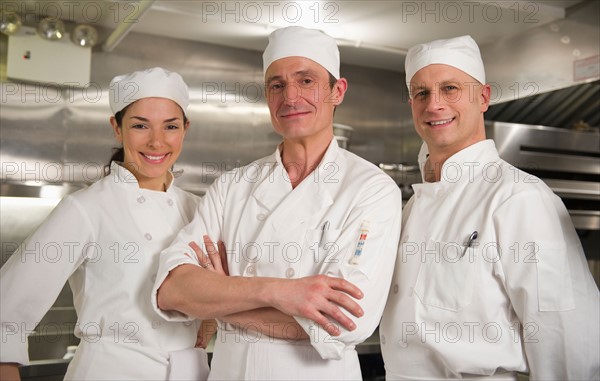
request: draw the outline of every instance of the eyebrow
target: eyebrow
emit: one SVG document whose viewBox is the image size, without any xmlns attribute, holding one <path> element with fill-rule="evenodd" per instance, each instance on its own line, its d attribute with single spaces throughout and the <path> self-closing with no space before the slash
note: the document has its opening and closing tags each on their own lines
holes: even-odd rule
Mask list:
<svg viewBox="0 0 600 381">
<path fill-rule="evenodd" d="M 460 84 L 465 83 L 469 83 L 471 82 L 462 81 L 456 78 L 449 78 L 451 79 L 444 80 L 440 82 L 435 82 L 435 85 L 446 85 L 450 83 L 458 83 Z M 411 83 L 411 87 L 413 87 L 416 89 L 425 89 L 429 87 L 422 84 L 415 84 Z"/>
<path fill-rule="evenodd" d="M 313 70 L 309 69 L 305 70 L 301 70 L 293 73 L 292 75 L 295 77 L 300 77 L 306 75 L 310 75 L 315 76 L 317 72 Z M 270 83 L 270 82 L 283 79 L 283 76 L 277 75 L 267 78 L 266 83 Z"/>
<path fill-rule="evenodd" d="M 426 86 L 420 85 L 411 85 L 410 88 L 411 93 L 413 91 L 425 90 L 428 89 Z"/>
<path fill-rule="evenodd" d="M 150 122 L 150 120 L 146 118 L 139 116 L 131 116 L 130 119 L 137 119 L 144 122 Z M 176 121 L 180 119 L 179 117 L 174 117 L 172 118 L 166 119 L 162 122 L 164 123 L 167 123 Z"/>
<path fill-rule="evenodd" d="M 439 85 L 444 86 L 442 85 L 455 84 L 461 84 L 466 83 L 466 82 L 458 80 L 458 79 L 453 78 L 451 79 L 440 82 Z"/>
</svg>

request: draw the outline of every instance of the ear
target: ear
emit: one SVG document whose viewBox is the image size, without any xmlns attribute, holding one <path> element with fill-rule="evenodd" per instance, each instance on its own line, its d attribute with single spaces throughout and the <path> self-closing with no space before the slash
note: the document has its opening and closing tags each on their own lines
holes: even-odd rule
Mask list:
<svg viewBox="0 0 600 381">
<path fill-rule="evenodd" d="M 188 118 L 184 126 L 184 137 L 185 135 L 185 134 L 188 130 L 190 126 L 190 121 Z"/>
<path fill-rule="evenodd" d="M 491 97 L 491 86 L 488 84 L 482 85 L 480 97 L 481 101 L 481 112 L 485 112 L 488 110 Z"/>
<path fill-rule="evenodd" d="M 119 126 L 118 125 L 115 117 L 111 115 L 110 119 L 110 123 L 112 127 L 114 134 L 116 140 L 121 144 L 122 144 L 123 137 L 122 134 L 122 128 Z"/>
<path fill-rule="evenodd" d="M 347 91 L 348 87 L 348 82 L 345 78 L 341 78 L 339 79 L 338 79 L 333 88 L 333 92 L 332 97 L 335 106 L 338 106 L 343 102 L 345 93 Z"/>
</svg>

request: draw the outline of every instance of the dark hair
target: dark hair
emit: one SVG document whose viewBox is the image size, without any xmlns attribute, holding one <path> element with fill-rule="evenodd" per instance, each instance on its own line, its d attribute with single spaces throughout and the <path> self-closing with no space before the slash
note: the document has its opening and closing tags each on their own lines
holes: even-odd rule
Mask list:
<svg viewBox="0 0 600 381">
<path fill-rule="evenodd" d="M 121 147 L 113 147 L 113 153 L 108 163 L 104 168 L 104 175 L 107 176 L 110 172 L 110 168 L 113 162 L 124 162 L 124 149 L 121 145 Z M 114 115 L 117 126 L 121 128 L 124 115 L 132 103 L 121 110 Z M 184 125 L 188 122 L 188 120 L 185 114 L 182 109 Z"/>
<path fill-rule="evenodd" d="M 330 90 L 331 88 L 332 90 L 335 84 L 336 84 L 338 80 L 328 71 L 329 79 Z"/>
</svg>

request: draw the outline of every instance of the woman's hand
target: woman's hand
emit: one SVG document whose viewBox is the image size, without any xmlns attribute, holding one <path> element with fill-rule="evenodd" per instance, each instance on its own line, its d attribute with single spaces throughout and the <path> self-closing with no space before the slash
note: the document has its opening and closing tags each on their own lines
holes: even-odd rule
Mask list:
<svg viewBox="0 0 600 381">
<path fill-rule="evenodd" d="M 210 271 L 218 273 L 222 275 L 228 275 L 226 263 L 226 255 L 224 243 L 220 241 L 218 243 L 218 249 L 215 248 L 214 244 L 206 234 L 203 238 L 208 254 L 205 254 L 196 242 L 191 242 L 189 245 L 194 251 L 198 259 L 200 266 Z M 203 320 L 197 334 L 197 339 L 195 347 L 205 349 L 216 332 L 218 327 L 215 319 L 211 319 L 209 320 Z"/>
<path fill-rule="evenodd" d="M 203 239 L 208 255 L 202 250 L 196 242 L 190 242 L 189 245 L 195 253 L 201 267 L 213 272 L 223 275 L 229 275 L 228 267 L 227 265 L 226 250 L 223 242 L 221 241 L 217 242 L 218 250 L 215 246 L 212 240 L 207 235 L 203 235 Z"/>
</svg>

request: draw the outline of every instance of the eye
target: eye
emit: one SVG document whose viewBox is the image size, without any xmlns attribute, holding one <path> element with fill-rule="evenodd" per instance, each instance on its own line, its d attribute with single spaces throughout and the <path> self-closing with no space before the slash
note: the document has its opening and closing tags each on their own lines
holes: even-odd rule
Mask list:
<svg viewBox="0 0 600 381">
<path fill-rule="evenodd" d="M 272 91 L 277 91 L 282 89 L 283 87 L 284 86 L 280 83 L 272 83 L 269 85 L 269 89 Z"/>
<path fill-rule="evenodd" d="M 447 91 L 453 91 L 458 90 L 458 87 L 454 85 L 447 85 L 444 89 Z"/>
<path fill-rule="evenodd" d="M 421 90 L 423 91 L 419 91 L 413 94 L 413 98 L 419 98 L 421 99 L 429 95 L 429 91 L 425 90 Z"/>
<path fill-rule="evenodd" d="M 169 124 L 171 125 L 167 125 L 166 128 L 168 130 L 175 130 L 180 128 L 179 126 L 174 124 Z"/>
<path fill-rule="evenodd" d="M 130 127 L 133 129 L 143 129 L 147 127 L 143 124 L 135 124 Z"/>
<path fill-rule="evenodd" d="M 313 78 L 307 78 L 307 77 L 300 79 L 299 82 L 298 81 L 300 87 L 305 88 L 310 88 L 314 86 L 316 82 L 315 81 Z"/>
</svg>

